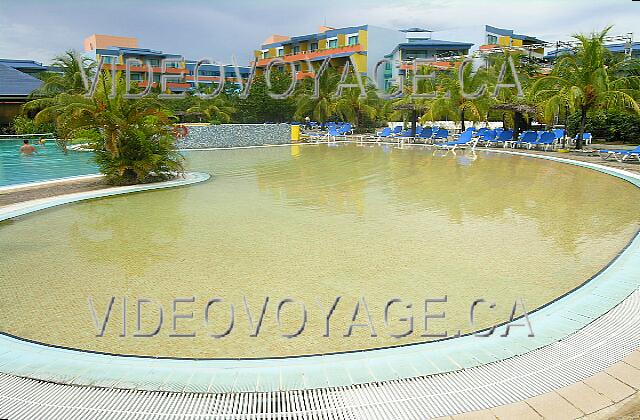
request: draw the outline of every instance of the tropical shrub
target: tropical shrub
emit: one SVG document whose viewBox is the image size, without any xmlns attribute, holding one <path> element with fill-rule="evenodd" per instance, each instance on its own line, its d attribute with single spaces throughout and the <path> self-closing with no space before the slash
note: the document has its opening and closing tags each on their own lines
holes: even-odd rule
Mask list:
<svg viewBox="0 0 640 420">
<path fill-rule="evenodd" d="M 50 123 L 45 123 L 37 124 L 34 120 L 27 117 L 23 115 L 19 115 L 12 121 L 12 126 L 15 133 L 19 135 L 26 134 L 55 133 L 55 125 Z"/>
<path fill-rule="evenodd" d="M 122 142 L 117 156 L 105 149 L 96 149 L 95 159 L 108 182 L 113 185 L 124 185 L 162 181 L 172 178 L 176 172 L 183 172 L 182 157 L 175 149 L 174 143 L 175 139 L 169 134 L 155 134 L 144 126 L 129 129 L 122 137 L 127 140 Z"/>
<path fill-rule="evenodd" d="M 591 133 L 598 141 L 640 144 L 640 116 L 632 114 L 626 113 L 606 111 L 598 111 L 588 115 L 585 126 L 585 131 Z M 580 113 L 575 113 L 569 116 L 567 123 L 567 130 L 572 137 L 578 133 L 580 128 L 581 117 Z"/>
<path fill-rule="evenodd" d="M 91 99 L 79 94 L 60 93 L 53 98 L 37 99 L 25 104 L 25 112 L 32 110 L 39 110 L 33 119 L 36 124 L 47 123 L 55 123 L 60 139 L 64 142 L 71 141 L 79 136 L 88 134 L 97 137 L 94 146 L 96 153 L 96 160 L 109 183 L 120 185 L 162 180 L 171 178 L 182 172 L 182 157 L 175 149 L 170 114 L 156 98 L 126 99 L 124 95 L 126 88 L 123 78 L 119 74 L 115 82 L 116 89 L 114 97 L 111 93 L 111 77 L 108 72 L 102 72 L 95 93 Z"/>
</svg>

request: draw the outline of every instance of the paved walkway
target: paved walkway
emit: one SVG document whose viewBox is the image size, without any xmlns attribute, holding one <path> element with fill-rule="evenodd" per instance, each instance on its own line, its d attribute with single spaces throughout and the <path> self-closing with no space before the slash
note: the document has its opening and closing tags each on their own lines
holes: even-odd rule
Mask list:
<svg viewBox="0 0 640 420">
<path fill-rule="evenodd" d="M 598 373 L 573 384 L 538 396 L 514 403 L 500 406 L 487 410 L 475 411 L 444 418 L 457 420 L 470 419 L 559 419 L 576 419 L 585 417 L 589 419 L 620 418 L 625 413 L 636 418 L 640 418 L 640 351 L 638 349 L 621 361 Z M 625 408 L 629 404 L 634 405 L 629 409 Z"/>
</svg>

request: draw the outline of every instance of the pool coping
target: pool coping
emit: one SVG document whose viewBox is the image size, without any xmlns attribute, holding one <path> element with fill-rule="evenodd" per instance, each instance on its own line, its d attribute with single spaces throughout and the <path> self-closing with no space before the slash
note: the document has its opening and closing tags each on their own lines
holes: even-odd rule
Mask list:
<svg viewBox="0 0 640 420">
<path fill-rule="evenodd" d="M 507 338 L 499 337 L 505 328 L 500 326 L 491 338 L 479 338 L 469 335 L 448 340 L 337 354 L 247 360 L 201 359 L 165 359 L 101 354 L 48 346 L 30 342 L 6 335 L 0 335 L 0 371 L 8 374 L 61 383 L 151 390 L 164 389 L 186 392 L 240 392 L 315 389 L 333 386 L 346 386 L 439 374 L 472 368 L 521 355 L 559 341 L 594 321 L 617 305 L 640 286 L 640 238 L 637 234 L 619 255 L 597 275 L 572 292 L 553 301 L 528 316 L 537 336 L 531 340 L 523 334 L 513 333 Z M 596 164 L 549 156 L 491 149 L 485 152 L 511 154 L 551 160 L 589 168 L 624 179 L 640 187 L 640 176 L 626 171 Z M 77 193 L 88 199 L 95 192 Z M 60 205 L 79 200 L 70 200 L 52 205 Z M 41 209 L 36 209 L 19 213 L 24 214 Z M 4 214 L 0 208 L 0 221 Z"/>
<path fill-rule="evenodd" d="M 89 174 L 87 175 L 80 175 L 60 178 L 56 178 L 47 180 L 22 183 L 6 185 L 0 187 L 0 194 L 13 192 L 15 191 L 52 185 L 62 184 L 73 181 L 81 181 L 85 180 L 98 179 L 104 176 L 100 174 Z"/>
</svg>

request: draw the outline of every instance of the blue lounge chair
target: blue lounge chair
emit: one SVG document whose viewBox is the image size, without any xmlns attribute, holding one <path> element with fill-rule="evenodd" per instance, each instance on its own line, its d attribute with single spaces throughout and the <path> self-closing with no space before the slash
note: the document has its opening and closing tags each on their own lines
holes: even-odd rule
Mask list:
<svg viewBox="0 0 640 420">
<path fill-rule="evenodd" d="M 394 137 L 400 140 L 411 140 L 418 136 L 418 134 L 413 135 L 412 130 L 410 129 L 406 129 L 408 130 L 405 130 L 396 136 Z"/>
<path fill-rule="evenodd" d="M 329 138 L 333 138 L 334 142 L 337 137 L 345 137 L 345 134 L 340 132 L 339 130 L 334 127 L 329 127 L 327 134 L 328 139 Z"/>
<path fill-rule="evenodd" d="M 508 145 L 512 147 L 525 146 L 528 148 L 531 148 L 531 144 L 535 144 L 538 140 L 538 133 L 534 131 L 527 131 L 522 134 L 519 140 L 512 140 L 505 143 L 505 145 Z"/>
<path fill-rule="evenodd" d="M 493 141 L 496 139 L 497 135 L 495 131 L 493 130 L 485 130 L 481 132 L 481 133 L 478 137 L 478 143 L 482 144 L 486 147 Z"/>
<path fill-rule="evenodd" d="M 486 148 L 487 147 L 492 145 L 495 144 L 495 146 L 502 144 L 503 147 L 507 147 L 507 145 L 509 142 L 513 141 L 513 130 L 507 130 L 500 132 L 495 138 L 485 143 Z"/>
<path fill-rule="evenodd" d="M 338 128 L 338 132 L 339 132 L 344 135 L 353 131 L 352 129 L 352 125 L 350 123 L 346 123 Z"/>
<path fill-rule="evenodd" d="M 392 137 L 392 132 L 391 128 L 387 127 L 385 127 L 382 131 L 378 132 L 377 132 L 375 136 L 369 137 L 375 139 L 375 141 L 379 141 L 383 138 L 388 138 Z"/>
<path fill-rule="evenodd" d="M 432 139 L 433 132 L 431 128 L 424 128 L 416 138 L 418 138 L 423 140 L 426 142 Z"/>
<path fill-rule="evenodd" d="M 631 159 L 635 159 L 640 162 L 640 145 L 631 150 L 622 150 L 618 149 L 606 150 L 599 150 L 600 155 L 605 161 L 612 157 L 617 160 L 621 162 L 627 161 Z"/>
<path fill-rule="evenodd" d="M 448 130 L 444 129 L 438 129 L 433 136 L 433 141 L 442 140 L 446 141 L 447 140 L 449 135 Z"/>
<path fill-rule="evenodd" d="M 587 145 L 591 144 L 592 136 L 591 138 L 591 133 L 587 132 L 585 132 L 583 137 L 583 141 L 585 145 Z M 573 143 L 575 144 L 579 135 L 579 133 L 575 135 L 575 136 L 572 140 Z"/>
<path fill-rule="evenodd" d="M 472 131 L 466 131 L 461 133 L 457 140 L 436 144 L 435 147 L 448 150 L 453 151 L 458 148 L 470 145 L 474 149 L 477 143 L 477 138 L 474 138 Z"/>
<path fill-rule="evenodd" d="M 393 136 L 400 134 L 402 130 L 402 126 L 395 126 L 392 131 L 392 135 L 395 135 Z"/>
<path fill-rule="evenodd" d="M 545 152 L 550 146 L 553 150 L 553 148 L 557 140 L 556 134 L 553 132 L 543 132 L 540 136 L 537 142 L 533 144 L 530 144 L 530 148 L 535 146 L 536 147 L 540 146 L 544 148 Z"/>
</svg>

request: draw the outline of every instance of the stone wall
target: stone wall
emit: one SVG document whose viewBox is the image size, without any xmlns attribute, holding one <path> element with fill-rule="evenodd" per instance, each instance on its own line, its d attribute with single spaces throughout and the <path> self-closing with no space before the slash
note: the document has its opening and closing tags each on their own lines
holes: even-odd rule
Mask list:
<svg viewBox="0 0 640 420">
<path fill-rule="evenodd" d="M 189 130 L 189 134 L 184 138 L 177 141 L 177 147 L 181 149 L 213 148 L 224 147 L 252 146 L 290 143 L 290 126 L 287 124 L 222 124 L 220 125 L 196 126 L 188 126 Z"/>
</svg>

